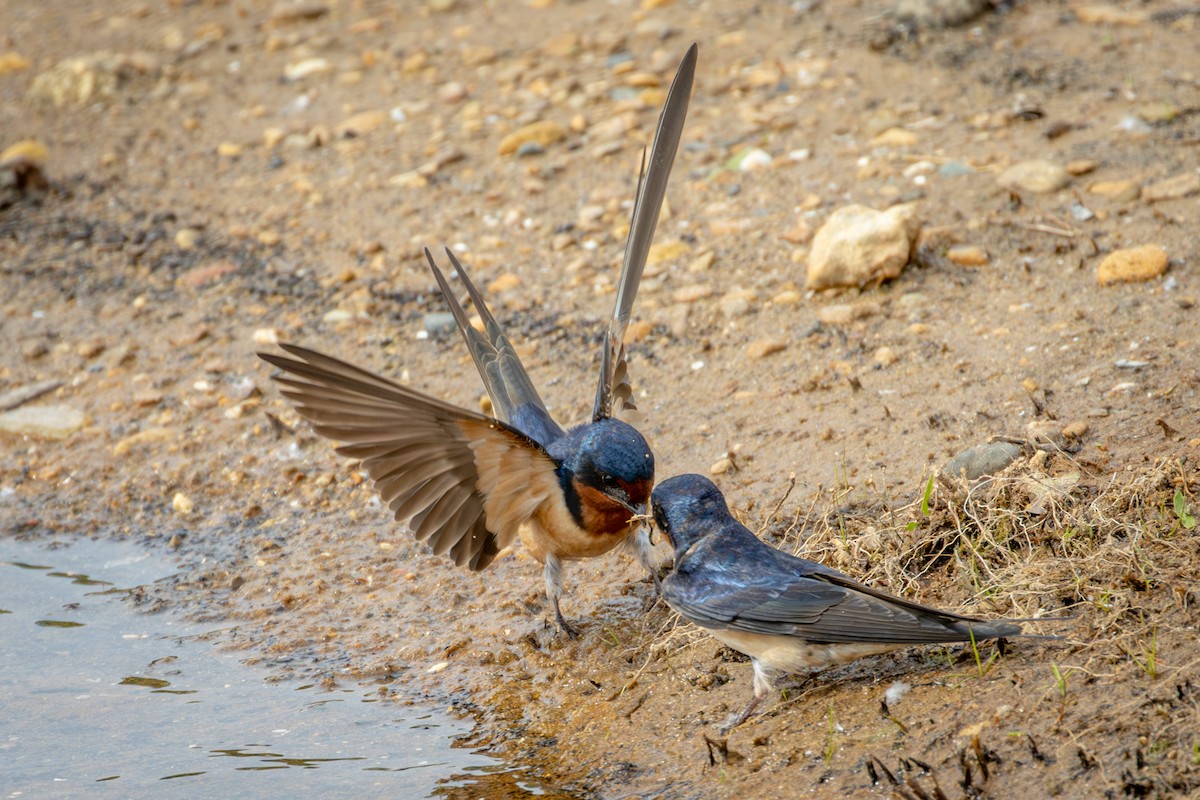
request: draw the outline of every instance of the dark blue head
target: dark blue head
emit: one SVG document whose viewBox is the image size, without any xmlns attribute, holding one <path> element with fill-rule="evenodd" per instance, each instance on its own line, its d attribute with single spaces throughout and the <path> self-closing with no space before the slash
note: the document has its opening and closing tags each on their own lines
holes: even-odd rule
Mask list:
<svg viewBox="0 0 1200 800">
<path fill-rule="evenodd" d="M 688 549 L 710 531 L 719 529 L 720 525 L 732 519 L 725 500 L 717 486 L 706 477 L 696 474 L 684 474 L 664 480 L 653 491 L 651 499 L 655 524 L 670 540 L 677 557 Z"/>
<path fill-rule="evenodd" d="M 568 434 L 562 444 L 565 451 L 560 457 L 570 477 L 571 489 L 581 501 L 583 528 L 611 529 L 618 523 L 623 526 L 630 516 L 645 513 L 654 481 L 654 455 L 642 434 L 625 421 L 604 419 L 576 428 Z"/>
</svg>

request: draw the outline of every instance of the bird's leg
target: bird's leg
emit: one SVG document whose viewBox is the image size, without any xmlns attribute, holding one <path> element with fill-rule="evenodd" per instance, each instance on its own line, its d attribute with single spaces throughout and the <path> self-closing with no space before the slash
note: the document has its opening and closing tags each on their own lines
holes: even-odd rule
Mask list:
<svg viewBox="0 0 1200 800">
<path fill-rule="evenodd" d="M 548 553 L 545 559 L 544 568 L 544 574 L 547 596 L 553 608 L 556 622 L 562 632 L 570 638 L 579 638 L 579 632 L 566 621 L 561 612 L 559 601 L 562 591 L 562 562 L 554 553 Z"/>
<path fill-rule="evenodd" d="M 773 682 L 767 668 L 757 659 L 752 657 L 754 672 L 753 686 L 754 694 L 753 698 L 742 711 L 730 717 L 725 724 L 719 728 L 719 732 L 724 736 L 747 720 L 762 701 L 773 688 Z"/>
</svg>

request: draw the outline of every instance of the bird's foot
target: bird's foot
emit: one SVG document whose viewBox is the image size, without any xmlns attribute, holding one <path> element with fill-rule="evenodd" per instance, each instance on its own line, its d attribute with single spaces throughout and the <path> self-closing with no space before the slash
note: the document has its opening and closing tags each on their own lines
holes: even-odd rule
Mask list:
<svg viewBox="0 0 1200 800">
<path fill-rule="evenodd" d="M 560 630 L 570 639 L 578 639 L 580 635 L 579 631 L 566 620 L 560 611 L 557 599 L 555 599 L 554 606 L 555 620 Z"/>
<path fill-rule="evenodd" d="M 730 716 L 725 723 L 718 728 L 718 733 L 723 736 L 727 736 L 731 731 L 739 726 L 747 720 L 760 703 L 761 698 L 755 697 L 743 710 Z"/>
</svg>

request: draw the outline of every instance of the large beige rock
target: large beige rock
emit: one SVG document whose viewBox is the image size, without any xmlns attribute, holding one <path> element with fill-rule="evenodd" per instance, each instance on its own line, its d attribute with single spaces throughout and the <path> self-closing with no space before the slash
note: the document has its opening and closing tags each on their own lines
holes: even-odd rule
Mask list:
<svg viewBox="0 0 1200 800">
<path fill-rule="evenodd" d="M 909 261 L 914 243 L 920 230 L 916 204 L 897 205 L 883 212 L 859 205 L 843 207 L 834 212 L 815 235 L 809 256 L 806 287 L 815 290 L 847 286 L 861 287 L 897 277 Z"/>
</svg>

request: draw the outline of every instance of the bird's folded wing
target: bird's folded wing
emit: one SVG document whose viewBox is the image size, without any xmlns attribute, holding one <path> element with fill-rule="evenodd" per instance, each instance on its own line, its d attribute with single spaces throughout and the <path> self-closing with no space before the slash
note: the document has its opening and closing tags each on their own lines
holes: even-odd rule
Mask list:
<svg viewBox="0 0 1200 800">
<path fill-rule="evenodd" d="M 503 422 L 512 423 L 519 409 L 533 410 L 537 417 L 539 430 L 527 432 L 545 446 L 549 444 L 549 439 L 562 435 L 563 431 L 552 419 L 515 350 L 453 252 L 447 248 L 446 253 L 483 322 L 484 334 L 475 330 L 445 277 L 434 260 L 429 250 L 425 250 L 426 258 L 467 345 L 493 405 L 494 413 Z"/>
<path fill-rule="evenodd" d="M 697 47 L 694 43 L 689 48 L 679 66 L 666 98 L 651 146 L 644 174 L 639 180 L 613 313 L 603 344 L 601 371 L 593 412 L 594 421 L 616 415 L 624 408 L 633 409 L 632 390 L 628 380 L 623 342 L 625 331 L 631 318 L 633 303 L 644 269 L 664 198 L 669 177 L 681 137 L 693 85 L 697 56 Z"/>
<path fill-rule="evenodd" d="M 504 423 L 438 400 L 331 357 L 286 343 L 280 346 L 295 358 L 262 353 L 258 355 L 291 376 L 275 376 L 283 391 L 319 434 L 343 443 L 337 452 L 362 460 L 379 493 L 399 521 L 406 521 L 416 540 L 428 541 L 436 554 L 448 553 L 456 564 L 480 571 L 517 535 L 517 530 L 556 486 L 555 464 L 539 444 Z"/>
<path fill-rule="evenodd" d="M 690 574 L 687 580 L 663 587 L 666 600 L 689 619 L 706 628 L 725 628 L 763 634 L 797 636 L 813 643 L 849 643 L 912 644 L 969 640 L 971 627 L 979 639 L 1020 632 L 1020 627 L 1002 623 L 989 623 L 936 610 L 873 591 L 869 593 L 828 582 L 826 574 L 813 577 L 778 575 L 773 579 L 759 574 L 749 586 L 724 572 L 705 571 Z"/>
</svg>

